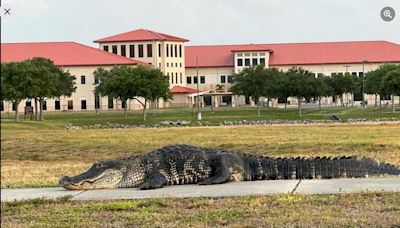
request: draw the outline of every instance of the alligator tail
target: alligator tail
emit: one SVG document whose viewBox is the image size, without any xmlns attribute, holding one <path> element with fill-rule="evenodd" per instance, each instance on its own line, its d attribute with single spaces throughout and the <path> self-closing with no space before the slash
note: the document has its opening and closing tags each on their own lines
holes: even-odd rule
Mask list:
<svg viewBox="0 0 400 228">
<path fill-rule="evenodd" d="M 304 158 L 299 157 L 293 158 L 276 158 L 264 157 L 256 159 L 251 159 L 250 170 L 251 175 L 248 176 L 247 180 L 266 179 L 314 179 L 316 178 L 321 179 L 340 178 L 367 177 L 385 175 L 400 175 L 400 168 L 389 164 L 380 162 L 374 159 L 362 157 L 347 157 L 326 157 Z"/>
</svg>

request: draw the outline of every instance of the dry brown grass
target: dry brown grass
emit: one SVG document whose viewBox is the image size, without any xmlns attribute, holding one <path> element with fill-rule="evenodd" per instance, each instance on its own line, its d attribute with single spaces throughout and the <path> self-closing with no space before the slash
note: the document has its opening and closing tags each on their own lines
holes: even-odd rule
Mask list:
<svg viewBox="0 0 400 228">
<path fill-rule="evenodd" d="M 340 125 L 274 126 L 223 127 L 200 127 L 156 129 L 104 130 L 39 130 L 35 131 L 21 130 L 3 130 L 1 139 L 2 149 L 1 187 L 23 187 L 56 186 L 59 178 L 64 175 L 71 175 L 81 172 L 90 166 L 93 162 L 104 159 L 109 159 L 144 153 L 169 144 L 182 143 L 271 156 L 331 156 L 352 155 L 367 156 L 400 166 L 400 123 L 390 124 Z"/>
</svg>

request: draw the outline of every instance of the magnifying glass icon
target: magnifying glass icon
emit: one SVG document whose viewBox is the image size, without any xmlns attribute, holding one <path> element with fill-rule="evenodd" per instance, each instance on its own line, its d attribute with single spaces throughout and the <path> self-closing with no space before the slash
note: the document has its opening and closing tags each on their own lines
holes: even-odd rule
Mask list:
<svg viewBox="0 0 400 228">
<path fill-rule="evenodd" d="M 392 17 L 390 11 L 391 10 L 385 10 L 383 13 L 384 16 L 392 19 Z"/>
</svg>

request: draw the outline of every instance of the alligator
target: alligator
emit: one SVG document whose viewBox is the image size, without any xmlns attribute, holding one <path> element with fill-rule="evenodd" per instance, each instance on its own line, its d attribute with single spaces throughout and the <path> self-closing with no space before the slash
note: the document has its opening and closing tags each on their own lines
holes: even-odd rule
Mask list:
<svg viewBox="0 0 400 228">
<path fill-rule="evenodd" d="M 93 164 L 86 172 L 72 177 L 65 176 L 60 179 L 60 186 L 70 190 L 81 190 L 111 188 L 123 188 L 136 187 L 141 190 L 161 188 L 166 185 L 185 184 L 198 184 L 202 185 L 217 184 L 233 181 L 247 181 L 284 179 L 345 178 L 354 178 L 385 175 L 400 175 L 400 168 L 370 158 L 353 156 L 349 157 L 322 157 L 306 158 L 302 157 L 280 158 L 253 155 L 245 153 L 240 153 L 180 144 L 163 147 L 147 154 L 112 160 L 106 160 Z"/>
</svg>

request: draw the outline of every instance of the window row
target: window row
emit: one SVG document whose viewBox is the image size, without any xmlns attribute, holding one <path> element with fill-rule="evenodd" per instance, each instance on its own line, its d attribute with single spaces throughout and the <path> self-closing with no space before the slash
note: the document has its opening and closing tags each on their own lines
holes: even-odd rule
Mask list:
<svg viewBox="0 0 400 228">
<path fill-rule="evenodd" d="M 362 77 L 364 73 L 362 72 L 352 72 L 351 75 L 356 76 Z M 347 73 L 345 72 L 332 72 L 331 75 L 332 76 L 338 75 L 341 76 Z"/>
<path fill-rule="evenodd" d="M 182 57 L 182 45 L 172 44 L 166 44 L 166 57 Z M 159 43 L 159 57 L 161 57 L 161 46 Z"/>
<path fill-rule="evenodd" d="M 175 67 L 173 66 L 178 67 L 178 63 L 175 63 L 175 64 L 171 62 L 172 63 L 167 62 L 166 65 L 168 67 Z M 182 67 L 182 63 L 179 63 L 179 67 Z"/>
<path fill-rule="evenodd" d="M 129 57 L 131 58 L 135 58 L 136 56 L 139 58 L 143 58 L 144 56 L 144 46 L 146 46 L 147 52 L 147 57 L 153 57 L 153 49 L 152 44 L 142 45 L 144 44 L 138 44 L 140 45 L 119 45 L 120 52 L 119 52 L 121 56 L 128 57 L 127 51 L 128 51 L 127 47 L 128 49 L 129 47 Z M 111 52 L 114 54 L 118 54 L 118 45 L 111 45 Z M 103 48 L 103 50 L 109 52 L 109 47 L 108 45 L 104 45 Z M 136 51 L 136 46 L 137 46 L 137 50 Z"/>
<path fill-rule="evenodd" d="M 187 76 L 186 78 L 187 82 L 185 83 L 190 84 L 197 84 L 198 82 L 198 77 L 196 76 Z M 200 82 L 198 83 L 204 84 L 206 83 L 205 76 L 200 76 Z"/>
<path fill-rule="evenodd" d="M 168 79 L 169 77 L 169 82 L 172 84 L 182 84 L 183 82 L 183 77 L 182 73 L 179 73 L 179 77 L 178 78 L 178 73 L 167 73 Z"/>
<path fill-rule="evenodd" d="M 238 57 L 247 56 L 259 56 L 257 55 L 261 56 L 265 56 L 266 53 L 264 52 L 260 53 L 250 53 L 252 54 L 248 53 L 243 53 L 245 54 L 241 53 L 238 53 L 237 55 Z"/>
<path fill-rule="evenodd" d="M 238 58 L 237 61 L 237 66 L 250 66 L 261 65 L 265 65 L 265 58 L 251 58 L 253 59 L 247 58 Z"/>
<path fill-rule="evenodd" d="M 86 76 L 84 75 L 83 74 L 80 78 L 80 84 L 84 85 L 85 83 L 86 85 Z M 99 84 L 100 82 L 99 78 L 98 76 L 94 76 L 94 84 Z"/>
<path fill-rule="evenodd" d="M 224 76 L 226 75 L 221 75 L 220 78 L 220 82 L 221 84 L 228 83 L 232 84 L 233 82 L 233 77 L 232 75 Z"/>
</svg>

